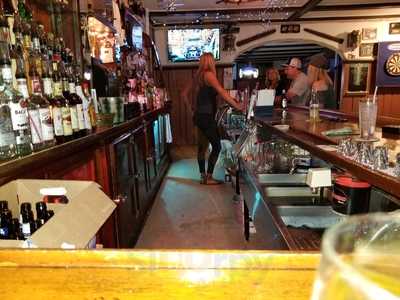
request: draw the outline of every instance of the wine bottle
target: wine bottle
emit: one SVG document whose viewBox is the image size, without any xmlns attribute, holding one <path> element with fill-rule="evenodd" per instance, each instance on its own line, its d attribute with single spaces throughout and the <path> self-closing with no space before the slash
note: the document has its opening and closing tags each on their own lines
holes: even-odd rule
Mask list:
<svg viewBox="0 0 400 300">
<path fill-rule="evenodd" d="M 13 88 L 12 81 L 12 73 L 8 45 L 4 43 L 0 43 L 0 54 L 2 61 L 2 67 L 4 90 L 2 94 L 7 101 L 11 111 L 12 129 L 13 129 L 16 141 L 16 153 L 19 157 L 30 154 L 32 151 L 31 138 L 28 119 L 27 108 L 27 102 L 21 94 Z"/>
</svg>

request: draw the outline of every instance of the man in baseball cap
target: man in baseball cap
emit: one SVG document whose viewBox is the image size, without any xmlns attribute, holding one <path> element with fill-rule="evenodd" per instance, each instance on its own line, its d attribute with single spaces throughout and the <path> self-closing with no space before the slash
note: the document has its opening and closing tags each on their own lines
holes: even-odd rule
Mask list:
<svg viewBox="0 0 400 300">
<path fill-rule="evenodd" d="M 304 106 L 307 102 L 310 94 L 310 88 L 307 77 L 301 70 L 302 64 L 299 58 L 293 57 L 295 58 L 291 58 L 288 64 L 283 64 L 288 79 L 292 80 L 290 87 L 286 94 L 287 99 L 292 102 L 291 104 Z"/>
<path fill-rule="evenodd" d="M 282 66 L 286 67 L 284 68 L 291 66 L 289 67 L 293 67 L 297 69 L 301 69 L 302 65 L 301 60 L 298 58 L 295 57 L 290 60 L 289 64 L 282 64 Z"/>
</svg>

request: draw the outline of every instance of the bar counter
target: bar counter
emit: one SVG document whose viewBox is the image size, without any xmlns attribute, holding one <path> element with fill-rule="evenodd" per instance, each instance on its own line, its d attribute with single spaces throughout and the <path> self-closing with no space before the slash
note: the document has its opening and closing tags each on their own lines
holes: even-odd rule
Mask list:
<svg viewBox="0 0 400 300">
<path fill-rule="evenodd" d="M 32 172 L 38 171 L 39 168 L 45 169 L 50 165 L 75 154 L 80 153 L 84 154 L 85 151 L 89 150 L 93 150 L 109 142 L 127 132 L 137 127 L 146 120 L 149 120 L 160 114 L 166 113 L 170 110 L 168 104 L 166 107 L 145 113 L 138 117 L 113 127 L 97 131 L 84 137 L 59 145 L 16 159 L 6 162 L 0 164 L 0 185 L 5 183 L 14 177 L 18 179 L 20 175 L 26 178 L 32 178 Z"/>
<path fill-rule="evenodd" d="M 351 137 L 357 138 L 357 135 L 353 135 L 336 137 L 329 137 L 322 134 L 323 131 L 346 127 L 350 127 L 357 131 L 358 129 L 358 120 L 353 116 L 331 111 L 320 111 L 321 122 L 312 123 L 308 121 L 308 110 L 298 107 L 289 107 L 286 119 L 282 122 L 282 110 L 275 109 L 273 117 L 268 117 L 256 118 L 257 121 L 263 124 L 273 133 L 288 141 L 293 143 L 308 151 L 312 154 L 330 163 L 346 170 L 356 177 L 369 183 L 400 199 L 400 179 L 382 172 L 374 170 L 345 157 L 335 151 L 328 151 L 318 146 L 321 145 L 337 145 L 340 139 Z M 400 140 L 396 137 L 382 137 L 381 124 L 387 123 L 387 120 L 378 120 L 378 126 L 375 133 L 379 141 L 373 145 L 384 145 L 388 147 L 390 160 L 394 162 L 394 156 L 400 152 Z M 289 130 L 281 130 L 273 126 L 279 124 L 285 124 L 289 125 Z M 399 125 L 400 121 L 393 119 L 389 123 Z M 400 205 L 400 200 L 394 198 L 394 200 Z"/>
<path fill-rule="evenodd" d="M 0 274 L 3 283 L 0 292 L 0 299 L 123 299 L 264 299 L 275 300 L 288 299 L 309 300 L 320 255 L 316 254 L 258 251 L 126 251 L 104 250 L 88 251 L 0 250 Z"/>
</svg>

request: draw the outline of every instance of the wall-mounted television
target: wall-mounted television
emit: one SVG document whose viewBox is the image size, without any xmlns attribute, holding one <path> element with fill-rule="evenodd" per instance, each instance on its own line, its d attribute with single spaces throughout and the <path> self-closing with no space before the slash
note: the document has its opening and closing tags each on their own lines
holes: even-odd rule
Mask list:
<svg viewBox="0 0 400 300">
<path fill-rule="evenodd" d="M 172 62 L 179 62 L 198 61 L 201 55 L 206 52 L 212 53 L 216 60 L 220 60 L 220 29 L 217 28 L 211 29 L 204 28 L 200 29 L 174 29 L 168 30 L 168 59 Z"/>
</svg>

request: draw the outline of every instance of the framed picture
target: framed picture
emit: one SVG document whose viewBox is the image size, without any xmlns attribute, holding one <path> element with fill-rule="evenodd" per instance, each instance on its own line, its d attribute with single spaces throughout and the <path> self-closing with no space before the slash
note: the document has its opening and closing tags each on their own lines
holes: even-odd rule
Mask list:
<svg viewBox="0 0 400 300">
<path fill-rule="evenodd" d="M 377 38 L 377 28 L 363 28 L 362 31 L 362 41 L 375 41 Z"/>
<path fill-rule="evenodd" d="M 395 22 L 397 23 L 390 23 L 389 28 L 389 34 L 400 34 L 400 22 Z"/>
<path fill-rule="evenodd" d="M 344 81 L 345 87 L 345 95 L 365 95 L 369 93 L 371 76 L 371 63 L 365 62 L 353 62 L 345 64 L 345 83 Z"/>
<path fill-rule="evenodd" d="M 373 57 L 374 55 L 374 48 L 375 44 L 373 43 L 367 43 L 365 44 L 360 44 L 359 49 L 359 57 Z"/>
</svg>

